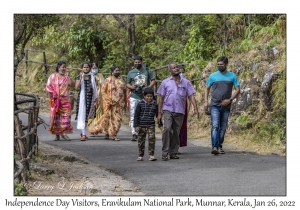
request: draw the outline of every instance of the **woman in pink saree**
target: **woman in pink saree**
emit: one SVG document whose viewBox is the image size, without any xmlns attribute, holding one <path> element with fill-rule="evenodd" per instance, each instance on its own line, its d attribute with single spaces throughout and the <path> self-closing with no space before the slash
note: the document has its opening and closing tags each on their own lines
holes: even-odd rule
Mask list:
<svg viewBox="0 0 300 210">
<path fill-rule="evenodd" d="M 55 141 L 60 140 L 60 135 L 64 139 L 69 141 L 71 139 L 65 134 L 72 133 L 73 128 L 71 125 L 71 109 L 70 96 L 69 89 L 75 84 L 68 75 L 68 71 L 66 68 L 66 62 L 62 61 L 59 61 L 56 68 L 56 72 L 50 75 L 47 82 L 46 86 L 46 90 L 50 93 L 50 125 L 48 130 L 52 134 L 56 135 Z"/>
</svg>

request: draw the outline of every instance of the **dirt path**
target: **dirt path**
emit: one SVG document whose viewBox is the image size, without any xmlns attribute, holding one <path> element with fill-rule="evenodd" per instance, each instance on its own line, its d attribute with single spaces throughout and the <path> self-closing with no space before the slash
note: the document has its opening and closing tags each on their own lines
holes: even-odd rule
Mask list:
<svg viewBox="0 0 300 210">
<path fill-rule="evenodd" d="M 120 176 L 97 165 L 71 152 L 40 142 L 39 145 L 39 154 L 35 163 L 31 163 L 31 173 L 30 180 L 25 185 L 28 192 L 29 196 L 41 195 L 50 196 L 58 196 L 62 195 L 66 196 L 91 195 L 118 196 L 123 195 L 127 196 L 140 195 L 145 195 L 132 183 L 125 180 Z"/>
</svg>

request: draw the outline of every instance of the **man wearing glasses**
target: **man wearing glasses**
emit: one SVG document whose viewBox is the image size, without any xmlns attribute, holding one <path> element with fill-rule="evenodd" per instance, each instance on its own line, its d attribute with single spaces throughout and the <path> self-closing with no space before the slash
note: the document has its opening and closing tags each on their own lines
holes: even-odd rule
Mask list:
<svg viewBox="0 0 300 210">
<path fill-rule="evenodd" d="M 133 128 L 134 115 L 137 104 L 144 98 L 143 93 L 143 89 L 146 87 L 153 87 L 155 83 L 155 77 L 152 71 L 151 71 L 146 68 L 147 67 L 142 65 L 142 57 L 140 56 L 135 56 L 134 59 L 134 64 L 135 68 L 128 73 L 127 78 L 127 88 L 130 89 L 130 121 L 132 133 L 132 141 L 137 141 L 137 134 L 134 127 Z"/>
</svg>

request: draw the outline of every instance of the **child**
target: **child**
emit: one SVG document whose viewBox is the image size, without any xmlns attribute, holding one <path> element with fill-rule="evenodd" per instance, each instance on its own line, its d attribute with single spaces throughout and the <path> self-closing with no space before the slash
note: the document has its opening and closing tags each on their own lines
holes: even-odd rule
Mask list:
<svg viewBox="0 0 300 210">
<path fill-rule="evenodd" d="M 79 89 L 78 98 L 77 103 L 76 116 L 75 120 L 77 120 L 77 129 L 81 130 L 80 139 L 81 141 L 85 141 L 88 139 L 86 135 L 86 129 L 88 120 L 88 116 L 91 108 L 94 105 L 96 105 L 96 100 L 98 96 L 96 85 L 96 82 L 94 76 L 90 71 L 91 71 L 91 64 L 88 62 L 83 62 L 81 66 L 83 70 L 79 73 L 81 74 L 76 77 L 76 80 L 75 89 Z"/>
<path fill-rule="evenodd" d="M 138 103 L 138 104 L 135 111 L 134 118 L 134 124 L 133 126 L 138 134 L 138 142 L 139 156 L 136 161 L 142 161 L 143 159 L 145 147 L 145 140 L 147 133 L 148 135 L 148 152 L 150 156 L 150 161 L 153 161 L 158 160 L 154 157 L 155 143 L 155 122 L 154 117 L 158 115 L 158 106 L 155 100 L 154 99 L 154 92 L 152 88 L 145 88 L 144 91 L 144 99 Z M 160 121 L 159 126 L 162 127 L 162 123 Z"/>
</svg>

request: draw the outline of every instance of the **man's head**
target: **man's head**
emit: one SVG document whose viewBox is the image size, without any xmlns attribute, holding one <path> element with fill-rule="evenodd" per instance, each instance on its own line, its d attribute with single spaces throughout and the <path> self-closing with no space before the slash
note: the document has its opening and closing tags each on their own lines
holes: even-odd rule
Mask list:
<svg viewBox="0 0 300 210">
<path fill-rule="evenodd" d="M 168 65 L 168 69 L 171 74 L 171 75 L 176 77 L 179 76 L 180 72 L 176 63 L 170 63 L 172 64 Z"/>
<path fill-rule="evenodd" d="M 222 56 L 218 58 L 217 61 L 218 69 L 222 74 L 222 72 L 226 72 L 226 71 L 228 64 L 228 58 L 224 56 Z"/>
<path fill-rule="evenodd" d="M 142 57 L 140 56 L 135 56 L 134 59 L 134 65 L 136 69 L 141 70 L 142 68 Z"/>
</svg>

